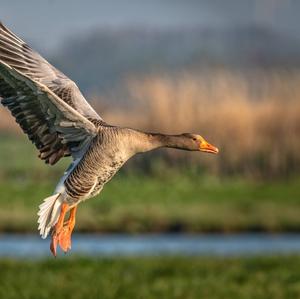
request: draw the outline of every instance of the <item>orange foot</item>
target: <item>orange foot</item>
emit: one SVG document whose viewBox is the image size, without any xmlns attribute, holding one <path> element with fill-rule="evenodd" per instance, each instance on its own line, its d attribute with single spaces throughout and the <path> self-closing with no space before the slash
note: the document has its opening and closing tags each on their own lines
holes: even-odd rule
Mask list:
<svg viewBox="0 0 300 299">
<path fill-rule="evenodd" d="M 67 251 L 71 249 L 71 237 L 75 224 L 75 219 L 76 211 L 77 207 L 72 208 L 70 212 L 70 217 L 68 221 L 64 224 L 64 221 L 65 215 L 68 210 L 68 206 L 67 204 L 63 204 L 61 210 L 60 216 L 58 221 L 54 228 L 52 235 L 52 240 L 50 245 L 50 249 L 53 255 L 56 256 L 57 250 L 57 245 L 59 245 L 62 250 L 66 253 Z"/>
</svg>

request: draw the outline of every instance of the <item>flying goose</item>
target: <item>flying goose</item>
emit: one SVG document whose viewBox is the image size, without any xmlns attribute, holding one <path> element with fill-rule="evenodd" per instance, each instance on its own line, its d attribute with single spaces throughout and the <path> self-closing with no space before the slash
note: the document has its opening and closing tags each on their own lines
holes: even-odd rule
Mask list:
<svg viewBox="0 0 300 299">
<path fill-rule="evenodd" d="M 58 244 L 65 253 L 71 248 L 71 236 L 75 223 L 76 210 L 79 203 L 99 194 L 103 187 L 114 175 L 128 159 L 138 153 L 144 152 L 163 147 L 175 148 L 183 150 L 218 153 L 218 149 L 207 142 L 199 135 L 187 133 L 176 135 L 170 135 L 155 133 L 148 133 L 125 127 L 114 126 L 106 123 L 88 103 L 75 83 L 49 63 L 17 36 L 8 29 L 0 22 L 0 99 L 2 104 L 9 109 L 16 121 L 39 151 L 39 157 L 52 166 L 62 158 L 68 156 L 72 156 L 72 162 L 60 180 L 53 194 L 45 199 L 39 207 L 38 218 L 39 230 L 42 238 L 46 238 L 50 231 L 52 238 L 50 248 L 55 257 Z M 70 210 L 69 218 L 65 222 L 65 215 Z"/>
</svg>

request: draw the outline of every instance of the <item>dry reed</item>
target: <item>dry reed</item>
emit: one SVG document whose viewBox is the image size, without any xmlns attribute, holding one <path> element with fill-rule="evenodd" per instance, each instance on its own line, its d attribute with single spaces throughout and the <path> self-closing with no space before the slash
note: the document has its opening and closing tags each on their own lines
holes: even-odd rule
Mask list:
<svg viewBox="0 0 300 299">
<path fill-rule="evenodd" d="M 113 106 L 109 109 L 101 110 L 101 105 L 109 102 L 109 98 L 104 99 L 99 98 L 94 103 L 104 119 L 111 123 L 143 129 L 149 131 L 160 131 L 169 133 L 192 132 L 202 134 L 208 141 L 220 147 L 220 154 L 217 158 L 204 155 L 188 154 L 177 151 L 164 151 L 159 154 L 166 162 L 175 160 L 190 165 L 199 165 L 220 175 L 251 175 L 257 177 L 286 177 L 293 174 L 300 174 L 300 72 L 264 72 L 256 71 L 247 75 L 237 72 L 216 71 L 200 75 L 182 74 L 175 77 L 161 76 L 151 76 L 127 81 L 126 98 L 128 105 L 126 111 Z M 16 127 L 3 109 L 0 109 L 0 130 L 7 130 L 16 131 Z"/>
<path fill-rule="evenodd" d="M 257 177 L 286 177 L 300 172 L 300 72 L 261 72 L 257 71 L 244 75 L 239 72 L 231 73 L 224 71 L 219 71 L 197 76 L 184 74 L 175 78 L 160 76 L 128 81 L 129 99 L 137 104 L 125 114 L 115 110 L 105 114 L 104 118 L 122 125 L 128 125 L 150 131 L 161 131 L 170 133 L 193 132 L 203 135 L 211 142 L 220 147 L 220 154 L 218 158 L 201 155 L 188 154 L 177 151 L 166 151 L 165 160 L 170 155 L 190 164 L 199 165 L 216 173 L 224 175 L 228 174 L 235 175 L 245 174 Z M 201 159 L 201 163 L 196 162 Z"/>
</svg>

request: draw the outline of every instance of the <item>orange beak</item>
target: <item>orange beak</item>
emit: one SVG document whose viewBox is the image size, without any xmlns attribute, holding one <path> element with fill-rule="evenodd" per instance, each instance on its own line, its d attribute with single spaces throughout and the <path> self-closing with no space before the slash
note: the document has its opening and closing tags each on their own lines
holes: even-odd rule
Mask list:
<svg viewBox="0 0 300 299">
<path fill-rule="evenodd" d="M 200 151 L 210 153 L 217 154 L 219 151 L 220 150 L 216 147 L 212 145 L 205 141 L 202 141 L 200 145 Z"/>
</svg>

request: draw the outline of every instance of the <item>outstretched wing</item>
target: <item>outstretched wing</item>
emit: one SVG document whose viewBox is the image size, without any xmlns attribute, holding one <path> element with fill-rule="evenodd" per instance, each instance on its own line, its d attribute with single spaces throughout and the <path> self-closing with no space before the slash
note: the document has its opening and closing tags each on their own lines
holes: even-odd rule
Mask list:
<svg viewBox="0 0 300 299">
<path fill-rule="evenodd" d="M 45 85 L 39 82 L 35 81 L 16 70 L 4 62 L 0 60 L 0 95 L 3 99 L 1 100 L 2 104 L 8 108 L 25 133 L 29 136 L 30 140 L 34 143 L 40 152 L 40 158 L 51 164 L 55 164 L 61 157 L 72 154 L 73 158 L 77 158 L 82 151 L 90 142 L 97 133 L 98 129 L 94 124 L 62 100 Z"/>
<path fill-rule="evenodd" d="M 23 41 L 8 29 L 0 22 L 0 60 L 12 67 L 33 80 L 45 85 L 53 92 L 65 102 L 81 114 L 95 123 L 100 123 L 104 121 L 101 118 L 89 104 L 85 99 L 76 84 L 61 72 L 55 68 L 36 52 L 33 50 Z"/>
</svg>

